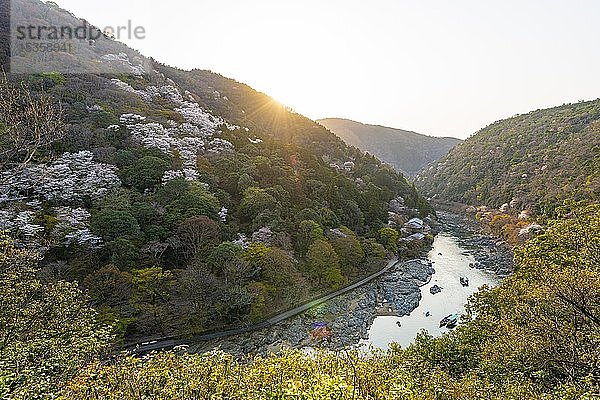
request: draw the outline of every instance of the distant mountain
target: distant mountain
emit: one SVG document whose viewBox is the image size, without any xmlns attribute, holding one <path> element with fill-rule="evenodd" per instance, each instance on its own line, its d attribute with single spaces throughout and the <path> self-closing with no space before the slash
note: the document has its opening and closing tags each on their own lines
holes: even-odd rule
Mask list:
<svg viewBox="0 0 600 400">
<path fill-rule="evenodd" d="M 500 207 L 507 203 L 519 209 L 529 209 L 539 215 L 551 214 L 555 207 L 568 198 L 578 200 L 597 201 L 600 196 L 600 99 L 535 111 L 496 122 L 478 132 L 450 152 L 445 158 L 422 173 L 416 183 L 431 196 L 446 200 L 477 205 Z"/>
<path fill-rule="evenodd" d="M 369 125 L 345 119 L 330 118 L 317 121 L 337 135 L 348 144 L 370 153 L 407 175 L 413 176 L 426 166 L 444 156 L 454 147 L 462 141 L 458 139 L 447 137 L 432 137 L 405 130 L 373 125 Z"/>
</svg>

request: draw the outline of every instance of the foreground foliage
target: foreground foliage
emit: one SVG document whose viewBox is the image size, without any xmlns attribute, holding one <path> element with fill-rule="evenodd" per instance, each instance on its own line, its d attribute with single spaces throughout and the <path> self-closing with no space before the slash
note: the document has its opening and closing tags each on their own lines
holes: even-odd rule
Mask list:
<svg viewBox="0 0 600 400">
<path fill-rule="evenodd" d="M 78 371 L 96 355 L 102 352 L 112 339 L 111 330 L 96 321 L 96 313 L 86 304 L 87 300 L 75 284 L 63 282 L 49 284 L 41 281 L 36 277 L 38 256 L 35 252 L 15 248 L 12 242 L 0 234 L 0 398 L 30 399 L 44 398 Z"/>
<path fill-rule="evenodd" d="M 496 289 L 484 289 L 470 301 L 468 315 L 457 330 L 440 338 L 433 338 L 423 334 L 407 349 L 393 348 L 387 352 L 374 352 L 364 356 L 355 351 L 305 353 L 291 350 L 281 355 L 239 361 L 226 354 L 184 355 L 167 352 L 142 358 L 124 357 L 108 364 L 93 364 L 69 383 L 64 397 L 71 399 L 188 399 L 192 398 L 243 399 L 295 398 L 308 399 L 443 399 L 458 398 L 481 399 L 556 399 L 595 398 L 600 388 L 600 205 L 575 210 L 563 210 L 563 219 L 550 224 L 548 231 L 517 251 L 517 271 Z"/>
</svg>

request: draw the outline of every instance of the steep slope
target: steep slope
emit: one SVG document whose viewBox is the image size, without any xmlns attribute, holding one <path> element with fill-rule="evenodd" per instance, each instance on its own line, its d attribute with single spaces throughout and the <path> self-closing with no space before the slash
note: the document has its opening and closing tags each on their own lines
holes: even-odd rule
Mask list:
<svg viewBox="0 0 600 400">
<path fill-rule="evenodd" d="M 64 280 L 79 281 L 104 319 L 115 323 L 124 339 L 161 335 L 194 333 L 257 321 L 274 312 L 368 274 L 381 264 L 386 252 L 379 230 L 387 225 L 390 202 L 402 196 L 407 216 L 430 214 L 432 208 L 403 177 L 373 157 L 351 148 L 317 123 L 287 109 L 252 88 L 209 71 L 183 71 L 157 63 L 115 41 L 105 40 L 80 61 L 103 71 L 102 62 L 118 67 L 119 74 L 71 74 L 50 73 L 12 77 L 13 83 L 28 88 L 26 99 L 49 95 L 63 107 L 66 134 L 50 146 L 35 153 L 30 164 L 0 170 L 0 230 L 8 230 L 20 245 L 33 247 L 44 254 L 42 276 L 49 281 Z M 33 0 L 15 0 L 16 4 L 44 23 L 79 23 L 77 18 L 56 6 Z M 1 136 L 9 131 L 0 123 Z M 15 110 L 24 105 L 15 101 Z"/>
<path fill-rule="evenodd" d="M 458 139 L 446 137 L 433 137 L 419 134 L 414 132 L 380 126 L 368 125 L 345 119 L 330 118 L 317 121 L 334 133 L 350 146 L 356 147 L 363 151 L 371 153 L 400 171 L 409 176 L 413 176 L 429 164 L 443 157 L 455 146 L 462 141 Z"/>
<path fill-rule="evenodd" d="M 540 215 L 552 214 L 554 208 L 566 199 L 597 201 L 600 194 L 600 100 L 596 100 L 535 111 L 495 123 L 483 129 L 454 149 L 445 157 L 422 173 L 417 179 L 418 186 L 431 196 L 436 198 L 475 205 L 488 205 L 496 208 L 508 202 L 515 210 L 528 209 Z"/>
</svg>

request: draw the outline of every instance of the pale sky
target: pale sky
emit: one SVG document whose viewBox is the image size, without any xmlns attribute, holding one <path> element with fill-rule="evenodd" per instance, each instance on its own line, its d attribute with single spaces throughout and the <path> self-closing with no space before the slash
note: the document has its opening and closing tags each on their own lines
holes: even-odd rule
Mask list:
<svg viewBox="0 0 600 400">
<path fill-rule="evenodd" d="M 166 64 L 186 69 L 208 69 L 248 84 L 311 118 L 338 117 L 410 130 L 431 135 L 465 138 L 479 129 L 499 119 L 541 108 L 600 97 L 600 1 L 594 0 L 362 0 L 168 0 L 55 0 L 64 8 L 100 27 L 126 24 L 128 20 L 147 28 L 146 40 L 122 40 L 132 47 Z"/>
</svg>

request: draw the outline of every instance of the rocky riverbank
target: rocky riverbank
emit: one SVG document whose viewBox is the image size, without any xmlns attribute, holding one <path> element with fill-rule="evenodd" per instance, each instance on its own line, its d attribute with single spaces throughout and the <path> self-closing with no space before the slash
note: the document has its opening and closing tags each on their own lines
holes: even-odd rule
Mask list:
<svg viewBox="0 0 600 400">
<path fill-rule="evenodd" d="M 424 260 L 414 260 L 402 264 L 393 272 L 383 277 L 380 283 L 378 295 L 395 311 L 395 315 L 400 316 L 408 315 L 418 306 L 421 299 L 421 294 L 420 287 L 428 283 L 435 272 L 430 261 Z"/>
<path fill-rule="evenodd" d="M 285 348 L 322 347 L 336 349 L 357 344 L 368 337 L 368 331 L 377 315 L 376 310 L 384 306 L 388 306 L 395 315 L 407 315 L 418 306 L 421 296 L 420 287 L 428 282 L 435 271 L 428 260 L 412 260 L 400 263 L 386 275 L 354 291 L 338 297 L 305 313 L 267 329 L 230 338 L 197 344 L 190 346 L 189 352 L 200 353 L 217 348 L 238 356 L 253 354 L 265 355 L 271 352 L 278 352 Z M 330 340 L 312 340 L 310 333 L 315 322 L 325 322 L 333 333 Z"/>
<path fill-rule="evenodd" d="M 442 226 L 444 231 L 456 236 L 463 247 L 467 249 L 469 253 L 473 255 L 477 261 L 470 266 L 474 268 L 491 271 L 501 277 L 505 277 L 513 273 L 514 265 L 513 258 L 514 254 L 510 246 L 505 242 L 496 238 L 483 234 L 480 225 L 474 220 L 462 215 L 446 212 L 438 212 L 437 216 Z"/>
<path fill-rule="evenodd" d="M 189 352 L 200 353 L 217 348 L 240 357 L 251 354 L 265 355 L 269 353 L 277 353 L 286 348 L 321 347 L 343 347 L 356 343 L 366 336 L 369 327 L 376 316 L 373 311 L 376 307 L 376 283 L 371 283 L 363 287 L 334 299 L 305 313 L 290 319 L 270 328 L 230 338 L 197 344 L 190 347 Z M 334 333 L 330 341 L 314 342 L 310 336 L 314 322 L 326 322 Z"/>
</svg>

